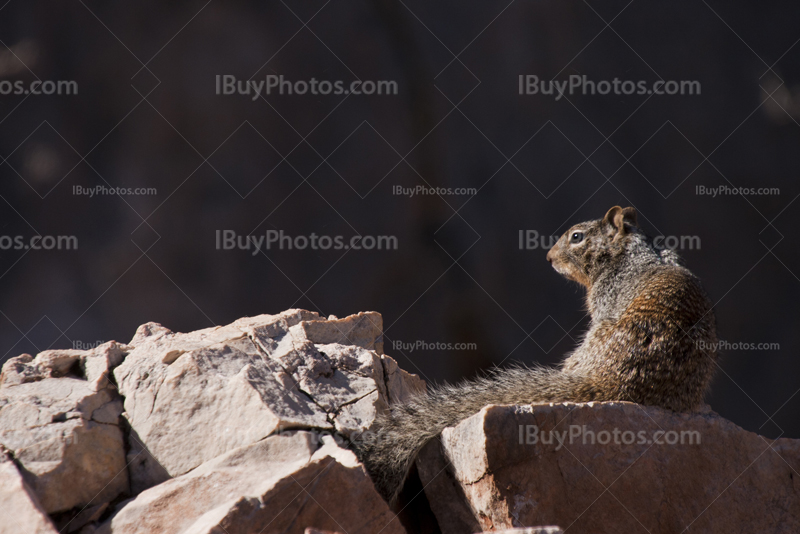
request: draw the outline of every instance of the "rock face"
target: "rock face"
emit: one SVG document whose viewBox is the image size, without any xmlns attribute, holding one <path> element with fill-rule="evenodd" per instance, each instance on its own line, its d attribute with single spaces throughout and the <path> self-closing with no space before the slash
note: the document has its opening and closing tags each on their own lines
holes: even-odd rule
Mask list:
<svg viewBox="0 0 800 534">
<path fill-rule="evenodd" d="M 10 451 L 23 470 L 21 474 L 47 513 L 52 513 L 91 503 L 108 502 L 128 489 L 128 475 L 125 466 L 123 435 L 118 425 L 122 404 L 114 386 L 107 378 L 110 368 L 121 363 L 124 353 L 123 348 L 113 341 L 90 351 L 63 350 L 45 351 L 34 357 L 23 355 L 10 360 L 4 365 L 0 381 L 0 444 Z"/>
<path fill-rule="evenodd" d="M 229 534 L 264 533 L 303 533 L 307 525 L 314 525 L 323 529 L 335 529 L 353 534 L 367 534 L 381 532 L 396 534 L 405 532 L 382 498 L 376 493 L 368 476 L 351 451 L 341 448 L 327 435 L 321 441 L 316 433 L 304 431 L 290 431 L 234 450 L 203 464 L 189 473 L 170 480 L 143 492 L 100 529 L 98 533 L 115 534 L 152 533 L 166 534 L 223 532 Z"/>
<path fill-rule="evenodd" d="M 0 534 L 14 534 L 18 533 L 41 534 L 57 534 L 56 530 L 35 496 L 25 482 L 6 452 L 0 446 Z"/>
<path fill-rule="evenodd" d="M 769 440 L 749 432 L 710 412 L 684 415 L 629 403 L 597 403 L 526 406 L 490 406 L 458 425 L 443 432 L 441 445 L 419 462 L 450 462 L 448 469 L 442 475 L 452 483 L 438 485 L 439 493 L 427 495 L 431 502 L 438 499 L 453 503 L 460 512 L 470 511 L 485 531 L 530 525 L 557 524 L 571 532 L 609 533 L 647 531 L 653 534 L 689 531 L 727 533 L 731 532 L 800 532 L 800 440 Z M 422 483 L 430 482 L 430 469 L 420 465 Z M 443 532 L 451 532 L 440 519 Z"/>
<path fill-rule="evenodd" d="M 281 314 L 241 319 L 229 325 L 184 334 L 174 333 L 154 323 L 141 326 L 130 344 L 134 347 L 114 373 L 121 393 L 125 398 L 125 415 L 135 438 L 128 456 L 134 493 L 190 470 L 233 449 L 254 443 L 280 430 L 305 428 L 336 431 L 347 437 L 367 429 L 379 411 L 417 391 L 424 390 L 424 381 L 399 369 L 392 359 L 382 355 L 382 317 L 376 313 L 362 313 L 342 319 L 323 320 L 315 313 L 302 310 L 290 310 Z"/>
</svg>

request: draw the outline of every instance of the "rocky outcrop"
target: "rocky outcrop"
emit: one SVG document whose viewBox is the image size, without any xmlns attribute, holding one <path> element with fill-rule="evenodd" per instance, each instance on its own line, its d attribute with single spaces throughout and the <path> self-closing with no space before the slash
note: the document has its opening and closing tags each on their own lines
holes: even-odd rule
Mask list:
<svg viewBox="0 0 800 534">
<path fill-rule="evenodd" d="M 399 369 L 394 361 L 382 354 L 382 317 L 376 313 L 362 313 L 342 319 L 321 320 L 316 313 L 292 309 L 279 315 L 240 319 L 232 324 L 180 335 L 152 322 L 140 327 L 131 343 L 132 349 L 114 374 L 125 401 L 125 415 L 134 437 L 128 459 L 135 494 L 170 477 L 179 476 L 228 451 L 257 442 L 283 429 L 315 429 L 339 433 L 345 437 L 368 428 L 378 411 L 424 387 L 422 380 Z"/>
<path fill-rule="evenodd" d="M 125 465 L 123 434 L 118 424 L 122 403 L 108 375 L 111 368 L 121 362 L 125 348 L 111 341 L 90 351 L 64 350 L 45 351 L 34 357 L 24 355 L 11 359 L 4 365 L 0 381 L 0 442 L 13 456 L 22 471 L 22 475 L 46 512 L 53 513 L 92 503 L 108 502 L 128 489 L 128 475 Z"/>
<path fill-rule="evenodd" d="M 383 354 L 382 317 L 371 311 L 340 319 L 302 310 L 290 310 L 280 314 L 240 319 L 229 325 L 177 334 L 156 323 L 143 324 L 127 346 L 112 341 L 89 351 L 55 350 L 9 359 L 0 375 L 0 445 L 9 449 L 0 467 L 12 493 L 3 493 L 4 502 L 26 504 L 25 524 L 10 527 L 9 533 L 53 529 L 48 513 L 61 531 L 142 532 L 250 532 L 255 524 L 264 532 L 302 532 L 306 526 L 351 532 L 406 532 L 377 493 L 365 471 L 345 445 L 348 438 L 369 429 L 377 413 L 425 388 L 423 380 L 400 369 L 394 360 Z"/>
<path fill-rule="evenodd" d="M 653 534 L 692 531 L 718 533 L 775 532 L 800 532 L 800 440 L 770 440 L 744 430 L 713 413 L 680 414 L 629 403 L 598 403 L 525 406 L 490 406 L 455 427 L 444 430 L 440 446 L 430 448 L 419 469 L 423 484 L 431 482 L 432 468 L 444 461 L 449 467 L 441 474 L 447 482 L 436 485 L 437 491 L 426 490 L 431 503 L 441 500 L 452 504 L 449 513 L 470 513 L 485 531 L 537 524 L 557 524 L 570 532 L 610 533 L 647 531 Z M 440 520 L 443 532 L 455 532 Z"/>
<path fill-rule="evenodd" d="M 175 333 L 153 322 L 141 326 L 129 344 L 109 342 L 89 351 L 55 350 L 10 359 L 0 372 L 0 534 L 32 533 L 127 534 L 295 533 L 404 534 L 403 520 L 411 532 L 558 534 L 561 528 L 575 534 L 647 531 L 653 533 L 692 532 L 800 532 L 800 440 L 769 440 L 739 428 L 709 410 L 684 415 L 627 403 L 490 406 L 445 432 L 421 451 L 401 510 L 389 510 L 347 444 L 371 429 L 377 414 L 425 389 L 424 381 L 402 370 L 383 350 L 381 315 L 369 312 L 338 319 L 302 310 L 289 310 L 277 315 L 264 315 L 189 333 Z"/>
</svg>

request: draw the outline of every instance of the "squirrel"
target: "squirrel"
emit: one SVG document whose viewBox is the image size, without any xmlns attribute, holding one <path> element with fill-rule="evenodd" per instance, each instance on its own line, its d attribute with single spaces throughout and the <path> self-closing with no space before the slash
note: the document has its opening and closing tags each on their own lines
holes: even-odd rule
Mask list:
<svg viewBox="0 0 800 534">
<path fill-rule="evenodd" d="M 677 253 L 668 249 L 659 250 L 638 226 L 635 208 L 614 206 L 600 219 L 581 223 L 571 227 L 548 252 L 547 259 L 558 273 L 586 288 L 586 301 L 591 321 L 582 343 L 556 368 L 519 366 L 497 371 L 493 375 L 455 385 L 444 385 L 394 406 L 376 418 L 371 435 L 354 441 L 354 449 L 382 496 L 393 506 L 418 452 L 426 443 L 438 436 L 444 428 L 453 426 L 491 404 L 531 404 L 555 402 L 628 401 L 681 412 L 696 409 L 701 403 L 715 369 L 717 340 L 712 305 L 698 279 L 683 265 Z"/>
</svg>

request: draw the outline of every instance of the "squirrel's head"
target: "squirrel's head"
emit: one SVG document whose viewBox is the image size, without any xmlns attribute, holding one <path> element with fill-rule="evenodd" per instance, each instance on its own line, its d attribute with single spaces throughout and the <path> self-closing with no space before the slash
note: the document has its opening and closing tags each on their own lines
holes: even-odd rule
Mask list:
<svg viewBox="0 0 800 534">
<path fill-rule="evenodd" d="M 588 221 L 574 225 L 565 233 L 560 238 L 547 254 L 547 259 L 558 273 L 590 289 L 595 277 L 604 267 L 612 263 L 615 257 L 625 252 L 626 237 L 633 234 L 642 234 L 637 225 L 636 210 L 631 207 L 622 208 L 614 205 L 602 219 Z"/>
</svg>

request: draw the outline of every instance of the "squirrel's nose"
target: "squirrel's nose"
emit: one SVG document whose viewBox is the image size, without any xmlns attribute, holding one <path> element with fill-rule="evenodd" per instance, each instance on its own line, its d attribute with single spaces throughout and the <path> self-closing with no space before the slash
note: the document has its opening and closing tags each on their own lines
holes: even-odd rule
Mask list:
<svg viewBox="0 0 800 534">
<path fill-rule="evenodd" d="M 552 254 L 552 249 L 547 253 L 546 258 L 548 262 L 552 263 L 553 259 Z"/>
</svg>

